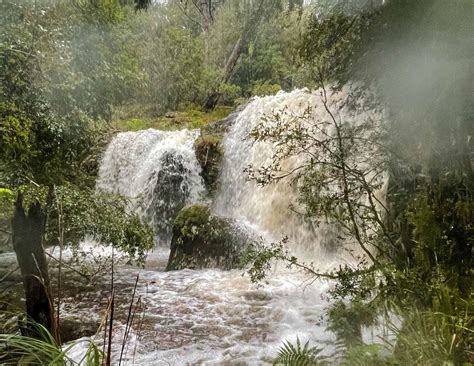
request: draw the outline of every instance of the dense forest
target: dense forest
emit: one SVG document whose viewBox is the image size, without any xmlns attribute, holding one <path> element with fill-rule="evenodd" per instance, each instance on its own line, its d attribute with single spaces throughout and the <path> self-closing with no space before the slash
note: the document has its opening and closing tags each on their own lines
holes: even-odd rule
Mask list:
<svg viewBox="0 0 474 366">
<path fill-rule="evenodd" d="M 187 364 L 226 365 L 472 365 L 474 361 L 473 279 L 474 207 L 473 0 L 5 0 L 0 5 L 0 363 L 7 365 L 183 365 Z"/>
</svg>

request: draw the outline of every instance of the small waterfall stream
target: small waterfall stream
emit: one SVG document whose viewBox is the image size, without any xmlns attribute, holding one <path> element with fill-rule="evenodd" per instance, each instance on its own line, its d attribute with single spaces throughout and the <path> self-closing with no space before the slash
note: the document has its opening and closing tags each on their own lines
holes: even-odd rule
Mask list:
<svg viewBox="0 0 474 366">
<path fill-rule="evenodd" d="M 287 180 L 262 188 L 247 179 L 244 169 L 250 164 L 260 166 L 269 162 L 274 146 L 265 142 L 251 143 L 246 137 L 262 118 L 279 111 L 297 112 L 319 104 L 320 93 L 297 90 L 289 93 L 281 92 L 274 96 L 255 98 L 238 114 L 223 141 L 224 158 L 218 191 L 212 202 L 206 202 L 206 194 L 193 146 L 200 132 L 186 130 L 171 132 L 151 130 L 118 134 L 109 145 L 102 159 L 97 188 L 122 194 L 132 198 L 132 210 L 139 212 L 143 219 L 152 224 L 157 234 L 157 249 L 151 256 L 145 270 L 141 270 L 138 291 L 147 305 L 143 326 L 140 333 L 132 329 L 131 344 L 125 360 L 127 364 L 145 365 L 226 364 L 271 364 L 283 340 L 310 339 L 313 344 L 324 348 L 326 355 L 334 351 L 334 336 L 325 330 L 322 316 L 328 303 L 324 296 L 330 283 L 317 281 L 307 288 L 304 275 L 290 272 L 285 268 L 276 268 L 263 288 L 257 288 L 240 270 L 224 271 L 216 270 L 187 270 L 163 272 L 168 253 L 172 221 L 178 211 L 186 205 L 199 202 L 210 204 L 214 213 L 233 218 L 252 229 L 268 242 L 288 236 L 291 251 L 315 262 L 320 267 L 328 268 L 340 263 L 341 258 L 328 254 L 320 244 L 332 230 L 317 229 L 287 208 L 296 203 L 297 193 Z M 123 303 L 118 305 L 126 311 L 127 303 L 138 269 L 125 266 L 117 270 L 115 280 L 123 295 Z M 68 312 L 99 319 L 99 308 L 86 308 L 80 301 L 68 307 Z M 117 325 L 115 352 L 119 353 L 123 325 Z M 326 118 L 326 112 L 319 106 L 313 110 L 312 118 Z M 285 162 L 287 170 L 302 162 L 296 157 Z M 357 119 L 357 115 L 338 108 L 343 117 L 352 120 Z M 329 98 L 336 107 L 345 96 L 340 94 Z M 108 279 L 104 279 L 102 286 L 107 289 Z"/>
<path fill-rule="evenodd" d="M 144 221 L 150 223 L 155 230 L 158 243 L 164 246 L 169 244 L 172 221 L 181 208 L 186 205 L 196 203 L 203 199 L 205 191 L 200 174 L 201 169 L 196 159 L 193 144 L 200 132 L 185 130 L 170 132 L 149 129 L 145 131 L 120 133 L 110 143 L 103 157 L 96 188 L 123 195 L 132 199 L 132 209 L 140 214 Z"/>
</svg>

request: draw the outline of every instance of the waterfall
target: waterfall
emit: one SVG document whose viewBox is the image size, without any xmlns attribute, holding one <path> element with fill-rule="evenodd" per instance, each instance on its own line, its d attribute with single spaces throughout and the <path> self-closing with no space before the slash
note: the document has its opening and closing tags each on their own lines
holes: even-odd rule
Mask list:
<svg viewBox="0 0 474 366">
<path fill-rule="evenodd" d="M 97 189 L 120 194 L 130 198 L 132 203 L 131 209 L 139 213 L 144 220 L 152 225 L 157 235 L 157 243 L 164 245 L 170 241 L 172 222 L 179 210 L 186 205 L 198 202 L 202 199 L 205 191 L 200 174 L 201 169 L 196 159 L 193 147 L 194 142 L 199 134 L 198 130 L 193 131 L 185 130 L 168 132 L 149 129 L 144 131 L 119 133 L 113 139 L 107 148 L 100 165 Z"/>
<path fill-rule="evenodd" d="M 307 131 L 314 127 L 315 122 L 328 121 L 330 117 L 322 101 L 322 91 L 295 90 L 291 92 L 280 92 L 275 96 L 255 97 L 239 115 L 224 139 L 224 162 L 220 179 L 220 190 L 214 203 L 214 209 L 221 214 L 237 218 L 254 226 L 270 241 L 276 241 L 287 235 L 291 252 L 302 258 L 318 259 L 327 258 L 327 249 L 338 234 L 336 229 L 323 221 L 317 225 L 299 214 L 305 210 L 298 202 L 297 184 L 291 184 L 292 176 L 263 187 L 258 187 L 255 181 L 249 181 L 248 175 L 242 172 L 250 165 L 258 168 L 271 164 L 277 144 L 264 141 L 254 141 L 247 136 L 263 121 L 264 128 L 277 128 L 276 120 L 282 125 L 289 127 L 296 123 L 304 123 Z M 374 126 L 380 123 L 382 116 L 370 103 L 372 95 L 367 91 L 352 85 L 344 88 L 338 92 L 327 93 L 327 104 L 338 120 L 353 126 L 360 125 L 366 120 L 374 121 Z M 366 151 L 357 152 L 354 164 L 363 170 L 368 160 L 375 160 L 376 151 L 374 147 L 366 147 Z M 283 161 L 281 173 L 289 172 L 306 162 L 307 156 L 295 155 Z M 330 134 L 335 132 L 329 129 L 320 133 Z M 333 124 L 328 122 L 329 127 Z"/>
<path fill-rule="evenodd" d="M 276 95 L 253 98 L 242 111 L 238 112 L 223 140 L 224 156 L 219 179 L 219 188 L 211 205 L 214 213 L 236 219 L 243 225 L 250 228 L 267 241 L 277 241 L 286 236 L 292 253 L 301 257 L 313 259 L 327 259 L 329 250 L 337 236 L 337 230 L 322 220 L 318 223 L 304 218 L 304 209 L 298 201 L 298 184 L 291 184 L 291 176 L 263 187 L 249 180 L 245 169 L 250 165 L 257 168 L 270 164 L 275 153 L 276 143 L 261 141 L 255 142 L 249 136 L 253 129 L 262 124 L 267 129 L 277 128 L 276 120 L 285 128 L 297 123 L 304 123 L 303 127 L 309 131 L 317 122 L 328 121 L 330 117 L 322 102 L 322 90 L 311 92 L 304 89 L 290 92 L 280 92 Z M 97 184 L 98 189 L 121 194 L 132 198 L 133 209 L 141 214 L 144 220 L 153 224 L 160 245 L 170 244 L 172 222 L 178 211 L 186 205 L 203 201 L 206 193 L 193 145 L 200 132 L 186 130 L 167 132 L 149 129 L 144 131 L 120 133 L 110 143 L 103 157 Z M 327 104 L 339 121 L 355 126 L 367 120 L 380 121 L 383 117 L 370 103 L 372 96 L 367 91 L 354 85 L 343 88 L 340 92 L 327 92 Z M 367 151 L 358 152 L 354 163 L 360 168 L 370 160 L 374 160 L 377 153 L 372 147 L 364 147 Z M 282 168 L 284 173 L 304 164 L 307 157 L 296 155 L 283 161 Z M 329 121 L 328 130 L 317 133 L 332 134 Z"/>
<path fill-rule="evenodd" d="M 143 220 L 153 225 L 159 246 L 154 262 L 148 258 L 148 269 L 139 269 L 140 279 L 137 291 L 146 304 L 145 320 L 138 333 L 130 334 L 138 353 L 134 359 L 137 365 L 155 364 L 158 360 L 170 365 L 239 363 L 246 364 L 270 364 L 283 341 L 309 340 L 324 349 L 325 356 L 334 351 L 334 336 L 327 332 L 320 320 L 328 303 L 324 298 L 331 283 L 319 280 L 302 291 L 300 285 L 309 279 L 304 273 L 278 268 L 267 277 L 268 283 L 262 288 L 256 288 L 240 270 L 223 271 L 216 269 L 163 271 L 167 259 L 173 219 L 181 208 L 188 204 L 207 203 L 215 215 L 225 216 L 256 233 L 267 241 L 277 241 L 287 235 L 290 252 L 306 262 L 312 261 L 321 269 L 329 269 L 341 263 L 341 254 L 328 252 L 326 245 L 339 235 L 332 225 L 315 223 L 294 212 L 303 210 L 298 201 L 298 184 L 291 184 L 290 177 L 261 188 L 244 171 L 250 165 L 257 168 L 269 164 L 278 148 L 277 142 L 253 141 L 248 136 L 260 124 L 272 131 L 280 122 L 285 128 L 302 121 L 297 116 L 305 113 L 304 128 L 310 130 L 316 123 L 330 118 L 322 103 L 321 91 L 296 90 L 271 96 L 254 98 L 239 112 L 224 122 L 228 129 L 222 141 L 224 153 L 217 189 L 211 202 L 200 174 L 202 169 L 195 156 L 194 143 L 200 132 L 186 130 L 170 132 L 151 130 L 120 133 L 111 141 L 104 154 L 100 168 L 97 189 L 124 195 L 131 199 L 131 209 L 140 214 Z M 328 93 L 328 104 L 338 120 L 356 126 L 364 120 L 381 121 L 381 115 L 363 95 L 351 100 L 349 90 L 345 88 L 339 92 Z M 109 278 L 105 276 L 89 292 L 89 296 L 97 301 L 77 302 L 77 286 L 63 296 L 72 298 L 70 312 L 85 319 L 94 317 L 99 323 L 102 319 L 101 294 L 96 288 L 110 288 Z M 116 303 L 128 304 L 137 279 L 137 269 L 132 267 L 117 267 L 113 278 L 123 286 L 116 294 Z M 376 148 L 369 146 L 355 152 L 352 163 L 362 169 L 378 159 Z M 125 324 L 118 319 L 114 322 L 113 357 L 116 361 L 120 354 Z M 305 162 L 305 157 L 297 154 L 282 161 L 282 172 L 288 172 Z M 209 130 L 219 132 L 219 124 Z M 78 284 L 84 282 L 82 278 L 75 278 Z M 92 312 L 90 303 L 97 304 Z M 329 127 L 325 134 L 333 134 Z M 126 361 L 132 361 L 130 353 Z"/>
</svg>

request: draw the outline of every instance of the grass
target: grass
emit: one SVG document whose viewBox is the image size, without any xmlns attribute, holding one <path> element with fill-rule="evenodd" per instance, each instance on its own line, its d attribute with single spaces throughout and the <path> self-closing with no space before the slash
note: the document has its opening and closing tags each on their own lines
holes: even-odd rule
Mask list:
<svg viewBox="0 0 474 366">
<path fill-rule="evenodd" d="M 218 106 L 211 112 L 207 113 L 200 110 L 195 107 L 191 107 L 181 111 L 168 112 L 163 115 L 157 115 L 151 107 L 132 105 L 130 106 L 122 107 L 114 112 L 114 120 L 112 124 L 114 128 L 120 131 L 135 131 L 152 128 L 169 131 L 187 128 L 192 129 L 200 128 L 209 123 L 220 120 L 226 117 L 232 112 L 233 108 L 225 106 Z"/>
<path fill-rule="evenodd" d="M 420 311 L 415 309 L 405 320 L 403 327 L 399 328 L 393 325 L 391 326 L 392 330 L 397 336 L 397 343 L 394 348 L 395 355 L 401 364 L 432 365 L 471 365 L 474 358 L 474 354 L 472 347 L 474 337 L 472 313 L 467 307 L 466 309 L 455 314 L 438 311 Z"/>
<path fill-rule="evenodd" d="M 41 324 L 33 324 L 39 336 L 38 338 L 29 337 L 18 334 L 0 334 L 0 364 L 37 365 L 48 365 L 52 366 L 61 365 L 76 365 L 99 366 L 102 359 L 102 353 L 95 343 L 89 340 L 78 340 L 63 348 L 57 344 L 53 336 Z M 76 362 L 68 356 L 68 352 L 74 347 L 81 342 L 86 342 L 88 346 L 85 354 L 79 362 Z"/>
</svg>

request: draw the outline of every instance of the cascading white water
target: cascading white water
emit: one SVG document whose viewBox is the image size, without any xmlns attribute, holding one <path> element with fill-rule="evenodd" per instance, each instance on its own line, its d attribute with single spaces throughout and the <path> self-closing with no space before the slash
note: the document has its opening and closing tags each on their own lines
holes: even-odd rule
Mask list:
<svg viewBox="0 0 474 366">
<path fill-rule="evenodd" d="M 275 119 L 281 125 L 287 125 L 290 129 L 294 123 L 305 123 L 308 130 L 316 123 L 329 120 L 330 116 L 325 108 L 321 91 L 296 90 L 290 93 L 282 92 L 272 96 L 254 98 L 239 115 L 224 140 L 225 157 L 220 182 L 220 190 L 214 203 L 214 209 L 221 214 L 241 219 L 255 227 L 269 240 L 278 240 L 285 236 L 289 238 L 289 246 L 293 253 L 302 258 L 311 259 L 323 264 L 328 261 L 328 254 L 324 247 L 318 244 L 328 236 L 333 235 L 331 227 L 323 222 L 316 228 L 311 221 L 303 219 L 302 215 L 290 210 L 290 206 L 300 212 L 305 211 L 297 201 L 297 189 L 295 184 L 290 184 L 291 175 L 275 183 L 259 188 L 255 181 L 249 181 L 248 175 L 242 172 L 250 165 L 257 168 L 271 164 L 276 145 L 265 141 L 253 141 L 248 135 L 264 121 L 264 128 L 276 128 Z M 337 92 L 327 94 L 326 105 L 333 110 L 337 119 L 351 125 L 357 125 L 369 119 L 377 123 L 381 120 L 381 116 L 373 107 L 363 105 L 367 100 L 367 91 L 358 94 L 357 106 L 351 103 L 353 88 L 348 86 Z M 283 174 L 305 164 L 309 155 L 298 155 L 287 158 L 279 174 Z M 356 156 L 356 164 L 360 167 L 366 162 L 360 157 L 363 153 L 370 159 L 375 160 L 373 146 Z M 305 118 L 294 118 L 303 114 Z"/>
<path fill-rule="evenodd" d="M 201 169 L 196 159 L 193 147 L 194 142 L 200 132 L 187 130 L 168 132 L 149 129 L 145 131 L 120 133 L 110 143 L 103 157 L 99 172 L 97 188 L 108 192 L 121 194 L 132 199 L 133 209 L 155 228 L 159 244 L 165 244 L 170 238 L 171 223 L 178 211 L 187 204 L 195 203 L 201 200 L 205 191 L 200 174 Z"/>
<path fill-rule="evenodd" d="M 131 330 L 129 349 L 134 351 L 125 352 L 125 364 L 147 365 L 222 364 L 271 364 L 283 340 L 295 341 L 297 337 L 324 348 L 325 354 L 332 353 L 334 337 L 326 331 L 320 320 L 327 302 L 324 297 L 330 283 L 318 281 L 309 287 L 304 286 L 305 274 L 280 270 L 273 272 L 264 288 L 258 288 L 242 275 L 242 270 L 223 271 L 217 270 L 188 270 L 163 272 L 155 262 L 153 270 L 140 270 L 129 267 L 117 268 L 114 277 L 121 290 L 116 292 L 116 306 L 126 310 L 138 270 L 140 277 L 137 293 L 147 305 L 143 325 L 138 332 L 136 325 Z M 317 229 L 289 210 L 289 206 L 297 201 L 297 191 L 284 180 L 262 188 L 253 181 L 248 181 L 244 169 L 250 164 L 257 167 L 268 164 L 276 147 L 268 142 L 253 143 L 246 137 L 264 116 L 271 117 L 277 111 L 289 111 L 297 114 L 308 107 L 313 107 L 308 122 L 327 118 L 319 92 L 297 90 L 289 93 L 281 92 L 274 96 L 254 98 L 239 114 L 224 139 L 224 160 L 220 178 L 220 188 L 211 205 L 216 214 L 229 216 L 250 227 L 267 240 L 278 240 L 285 234 L 293 251 L 320 264 L 334 265 L 339 260 L 326 255 L 319 242 L 332 230 Z M 170 226 L 174 216 L 183 205 L 201 201 L 205 192 L 193 147 L 198 131 L 184 131 L 168 132 L 148 130 L 118 134 L 109 145 L 102 161 L 97 187 L 106 191 L 120 193 L 133 199 L 133 208 L 154 225 L 162 244 L 169 241 Z M 370 108 L 346 108 L 347 89 L 340 93 L 328 95 L 328 103 L 336 110 L 339 117 L 352 123 L 371 114 Z M 65 293 L 64 302 L 71 300 L 69 311 L 77 316 L 100 319 L 99 311 L 107 302 L 102 298 L 102 304 L 91 313 L 90 299 L 83 303 L 68 299 Z M 120 352 L 124 321 L 116 318 L 113 353 L 115 362 Z M 298 155 L 284 162 L 284 169 L 288 171 L 304 161 Z M 163 247 L 158 251 L 162 263 L 169 251 Z M 104 279 L 101 286 L 108 289 L 108 279 Z M 98 296 L 93 288 L 90 296 Z"/>
<path fill-rule="evenodd" d="M 247 176 L 243 171 L 250 165 L 258 167 L 268 165 L 273 154 L 273 147 L 271 143 L 259 142 L 255 143 L 247 137 L 264 116 L 270 116 L 286 108 L 301 109 L 312 102 L 314 96 L 303 90 L 296 90 L 290 93 L 281 92 L 274 96 L 262 97 L 256 97 L 239 115 L 224 140 L 224 160 L 221 178 L 220 190 L 214 205 L 215 210 L 224 215 L 238 218 L 257 226 L 267 240 L 278 240 L 287 235 L 291 242 L 307 241 L 314 240 L 316 233 L 301 218 L 289 212 L 289 206 L 294 203 L 296 194 L 293 187 L 289 185 L 287 179 L 275 184 L 264 187 L 258 187 L 254 181 L 248 181 Z"/>
</svg>

